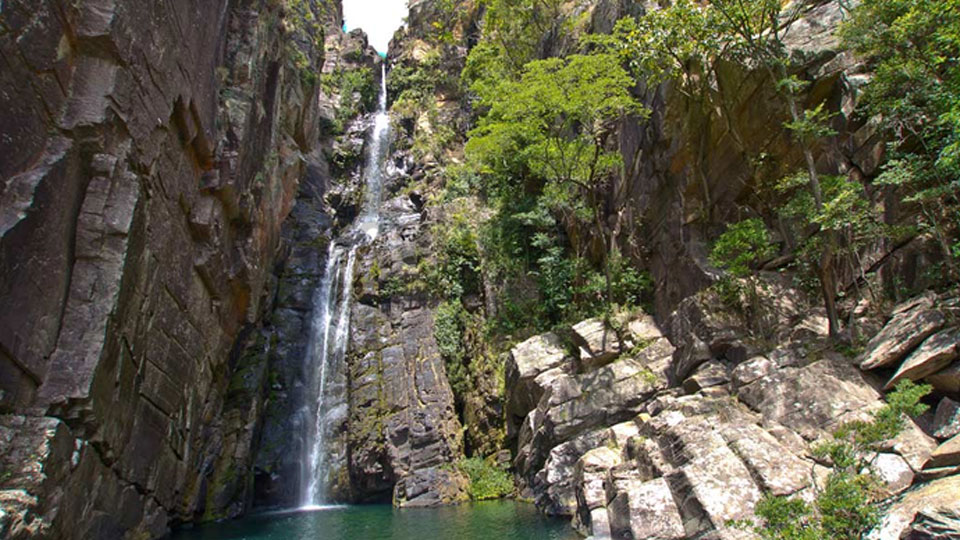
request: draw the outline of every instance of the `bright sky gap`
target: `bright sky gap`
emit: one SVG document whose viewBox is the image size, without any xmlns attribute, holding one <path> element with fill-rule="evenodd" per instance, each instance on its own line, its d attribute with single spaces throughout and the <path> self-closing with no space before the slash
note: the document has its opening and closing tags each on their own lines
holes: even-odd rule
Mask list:
<svg viewBox="0 0 960 540">
<path fill-rule="evenodd" d="M 370 44 L 381 54 L 386 54 L 389 42 L 395 31 L 403 25 L 408 12 L 405 0 L 343 0 L 344 20 L 347 31 L 359 28 L 363 29 L 368 36 Z"/>
</svg>

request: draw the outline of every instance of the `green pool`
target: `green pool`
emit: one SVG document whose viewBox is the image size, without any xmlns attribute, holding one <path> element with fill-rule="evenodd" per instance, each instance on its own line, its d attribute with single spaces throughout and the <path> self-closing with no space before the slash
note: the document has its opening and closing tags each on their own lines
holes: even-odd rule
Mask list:
<svg viewBox="0 0 960 540">
<path fill-rule="evenodd" d="M 297 511 L 261 514 L 238 520 L 213 524 L 173 533 L 173 540 L 353 540 L 376 539 L 411 540 L 570 540 L 579 538 L 570 527 L 569 520 L 545 517 L 538 513 L 533 505 L 509 501 L 489 501 L 452 507 L 429 509 L 398 509 L 385 505 L 327 507 L 310 511 Z"/>
</svg>

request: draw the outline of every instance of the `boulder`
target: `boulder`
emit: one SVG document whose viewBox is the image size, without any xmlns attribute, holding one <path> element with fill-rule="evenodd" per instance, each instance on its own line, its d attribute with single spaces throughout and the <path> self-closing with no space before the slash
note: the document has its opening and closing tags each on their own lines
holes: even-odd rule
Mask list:
<svg viewBox="0 0 960 540">
<path fill-rule="evenodd" d="M 608 481 L 608 491 L 610 498 L 608 509 L 610 527 L 613 538 L 630 538 L 641 539 L 648 538 L 666 540 L 685 538 L 683 520 L 667 481 L 663 478 L 657 478 L 647 481 L 643 481 L 635 475 L 618 475 L 611 471 L 611 477 Z"/>
<path fill-rule="evenodd" d="M 511 349 L 505 368 L 506 406 L 506 414 L 508 437 L 515 437 L 525 416 L 536 407 L 545 389 L 552 380 L 572 368 L 573 359 L 569 356 L 560 339 L 556 334 L 549 333 L 532 337 Z"/>
<path fill-rule="evenodd" d="M 543 413 L 543 428 L 536 431 L 543 437 L 542 442 L 550 446 L 566 441 L 588 430 L 625 421 L 639 413 L 645 403 L 657 390 L 666 387 L 666 382 L 654 372 L 633 359 L 625 358 L 590 373 L 574 376 L 560 376 L 544 395 L 538 407 Z"/>
<path fill-rule="evenodd" d="M 936 333 L 923 341 L 919 348 L 910 353 L 898 370 L 885 386 L 885 390 L 890 390 L 902 379 L 918 380 L 928 375 L 932 375 L 947 366 L 960 356 L 960 328 L 954 328 Z"/>
<path fill-rule="evenodd" d="M 645 314 L 627 322 L 627 329 L 632 340 L 637 343 L 651 342 L 663 338 L 663 334 L 659 327 L 651 316 Z"/>
<path fill-rule="evenodd" d="M 931 335 L 942 328 L 947 321 L 943 312 L 933 307 L 934 299 L 928 296 L 917 299 L 897 308 L 893 316 L 879 333 L 870 340 L 860 358 L 860 369 L 869 370 L 890 365 L 899 361 Z"/>
<path fill-rule="evenodd" d="M 911 486 L 914 480 L 914 472 L 904 459 L 896 454 L 886 453 L 879 453 L 871 462 L 871 469 L 876 476 L 882 481 L 889 495 L 897 494 L 905 490 Z"/>
<path fill-rule="evenodd" d="M 623 341 L 620 336 L 600 318 L 594 318 L 580 322 L 572 327 L 572 338 L 579 351 L 581 369 L 586 372 L 606 365 L 632 346 Z"/>
<path fill-rule="evenodd" d="M 395 505 L 404 508 L 441 506 L 459 503 L 469 500 L 469 479 L 457 469 L 450 467 L 431 467 L 416 470 L 412 473 L 403 477 L 395 484 L 393 499 Z"/>
<path fill-rule="evenodd" d="M 797 492 L 809 485 L 813 464 L 800 458 L 805 449 L 803 447 L 787 448 L 771 434 L 755 424 L 743 424 L 722 427 L 721 434 L 735 454 L 743 461 L 763 490 L 774 495 L 789 495 Z"/>
<path fill-rule="evenodd" d="M 545 463 L 538 454 L 533 453 L 532 445 L 525 447 L 522 451 L 516 467 L 522 478 L 533 476 L 530 486 L 533 490 L 535 501 L 539 509 L 550 515 L 573 515 L 577 507 L 576 485 L 573 481 L 575 467 L 580 458 L 589 451 L 600 446 L 615 445 L 616 441 L 611 432 L 605 428 L 584 434 L 572 440 L 550 449 Z M 542 462 L 542 469 L 536 470 Z"/>
<path fill-rule="evenodd" d="M 682 388 L 689 395 L 708 388 L 726 384 L 730 381 L 729 371 L 726 365 L 718 361 L 709 361 L 696 368 L 692 375 L 683 382 Z"/>
<path fill-rule="evenodd" d="M 573 481 L 576 487 L 577 511 L 574 517 L 574 527 L 586 536 L 596 536 L 602 538 L 611 536 L 611 530 L 606 508 L 607 500 L 604 484 L 608 471 L 622 462 L 620 453 L 604 446 L 589 451 L 579 459 L 574 470 Z"/>
<path fill-rule="evenodd" d="M 738 396 L 743 403 L 763 415 L 765 424 L 779 424 L 791 429 L 809 441 L 815 440 L 830 433 L 840 423 L 880 406 L 881 395 L 867 382 L 857 368 L 837 359 L 827 358 L 799 368 L 783 368 L 740 388 Z"/>
<path fill-rule="evenodd" d="M 928 462 L 924 465 L 924 469 L 928 469 L 957 466 L 960 466 L 960 434 L 945 442 L 935 449 L 931 455 Z"/>
<path fill-rule="evenodd" d="M 943 398 L 938 405 L 934 416 L 933 425 L 933 436 L 941 439 L 945 439 L 953 437 L 960 434 L 960 403 L 948 398 Z"/>
<path fill-rule="evenodd" d="M 770 360 L 763 356 L 756 356 L 745 362 L 736 366 L 731 373 L 731 381 L 735 389 L 751 383 L 769 374 L 774 368 L 774 364 Z"/>
<path fill-rule="evenodd" d="M 916 474 L 923 470 L 931 455 L 937 449 L 937 442 L 912 421 L 907 420 L 902 430 L 893 440 L 882 443 L 881 448 L 885 450 L 891 450 L 903 457 Z"/>
<path fill-rule="evenodd" d="M 960 476 L 952 476 L 934 481 L 903 494 L 886 509 L 880 524 L 865 537 L 869 540 L 892 540 L 911 539 L 916 540 L 937 538 L 948 539 L 960 538 Z"/>
<path fill-rule="evenodd" d="M 960 361 L 956 361 L 946 368 L 925 378 L 925 382 L 933 385 L 936 390 L 943 393 L 952 395 L 956 397 L 960 397 Z"/>
<path fill-rule="evenodd" d="M 673 381 L 682 381 L 692 372 L 698 367 L 714 358 L 713 354 L 707 344 L 694 335 L 689 335 L 681 346 L 676 349 L 673 360 L 673 364 L 670 372 Z"/>
</svg>

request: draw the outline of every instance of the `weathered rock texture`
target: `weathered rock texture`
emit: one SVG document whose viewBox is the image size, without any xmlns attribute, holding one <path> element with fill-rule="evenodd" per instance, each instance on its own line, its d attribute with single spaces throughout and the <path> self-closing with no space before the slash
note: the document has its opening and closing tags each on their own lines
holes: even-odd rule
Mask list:
<svg viewBox="0 0 960 540">
<path fill-rule="evenodd" d="M 262 0 L 29 2 L 14 0 L 0 6 L 0 248 L 0 407 L 3 413 L 0 535 L 12 537 L 107 538 L 161 536 L 171 522 L 237 514 L 246 503 L 211 489 L 212 480 L 226 477 L 243 482 L 232 463 L 263 403 L 239 414 L 226 414 L 230 377 L 237 359 L 230 354 L 240 330 L 258 320 L 280 239 L 281 223 L 290 211 L 306 161 L 319 139 L 318 84 L 309 74 L 321 66 L 323 26 L 339 26 L 339 4 L 330 0 L 292 3 Z"/>
<path fill-rule="evenodd" d="M 704 292 L 683 301 L 667 325 L 675 331 L 667 340 L 647 318 L 623 325 L 628 330 L 611 362 L 599 368 L 582 357 L 597 358 L 581 346 L 578 359 L 569 357 L 550 334 L 533 338 L 513 349 L 508 367 L 508 411 L 519 420 L 514 464 L 520 485 L 546 513 L 573 516 L 573 525 L 584 534 L 617 538 L 753 538 L 753 534 L 728 526 L 729 521 L 751 518 L 763 494 L 813 496 L 828 472 L 811 458 L 811 448 L 845 422 L 865 418 L 882 403 L 879 391 L 850 360 L 826 349 L 825 334 L 804 334 L 800 341 L 786 341 L 749 359 L 732 346 L 716 347 L 710 336 L 732 335 L 738 316 L 720 311 Z M 956 437 L 940 445 L 911 422 L 902 434 L 885 445 L 874 461 L 875 472 L 890 496 L 906 491 L 931 468 L 939 470 L 959 465 Z M 683 376 L 677 372 L 692 336 L 703 341 L 704 362 Z M 574 333 L 590 327 L 593 337 L 603 333 L 594 320 L 573 326 Z M 591 341 L 584 334 L 577 341 Z M 628 346 L 635 339 L 641 346 Z"/>
<path fill-rule="evenodd" d="M 359 301 L 354 305 L 349 357 L 349 449 L 351 482 L 359 499 L 391 499 L 399 506 L 423 506 L 463 501 L 466 496 L 464 482 L 450 465 L 462 456 L 462 428 L 454 407 L 454 399 L 434 335 L 434 312 L 428 295 L 411 289 L 389 290 L 388 283 L 403 283 L 429 240 L 423 222 L 424 216 L 410 195 L 389 195 L 381 210 L 381 234 L 365 256 L 357 271 Z"/>
</svg>

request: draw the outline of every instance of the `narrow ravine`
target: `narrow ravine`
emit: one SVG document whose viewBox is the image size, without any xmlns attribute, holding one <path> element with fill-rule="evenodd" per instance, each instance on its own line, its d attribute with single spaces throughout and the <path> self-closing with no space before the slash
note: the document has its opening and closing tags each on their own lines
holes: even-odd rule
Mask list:
<svg viewBox="0 0 960 540">
<path fill-rule="evenodd" d="M 306 423 L 309 430 L 302 466 L 302 492 L 300 501 L 302 508 L 317 507 L 329 502 L 327 493 L 330 450 L 327 445 L 331 431 L 338 424 L 334 420 L 346 399 L 344 389 L 333 386 L 331 382 L 342 370 L 349 339 L 351 292 L 350 286 L 355 267 L 359 248 L 374 241 L 379 233 L 381 196 L 390 136 L 390 126 L 387 108 L 386 69 L 384 64 L 381 68 L 381 81 L 378 107 L 367 144 L 366 163 L 363 172 L 364 200 L 361 212 L 352 225 L 330 244 L 324 275 L 315 293 L 314 310 L 305 362 L 307 371 L 311 376 L 308 404 L 314 407 L 309 412 L 312 421 Z"/>
</svg>

